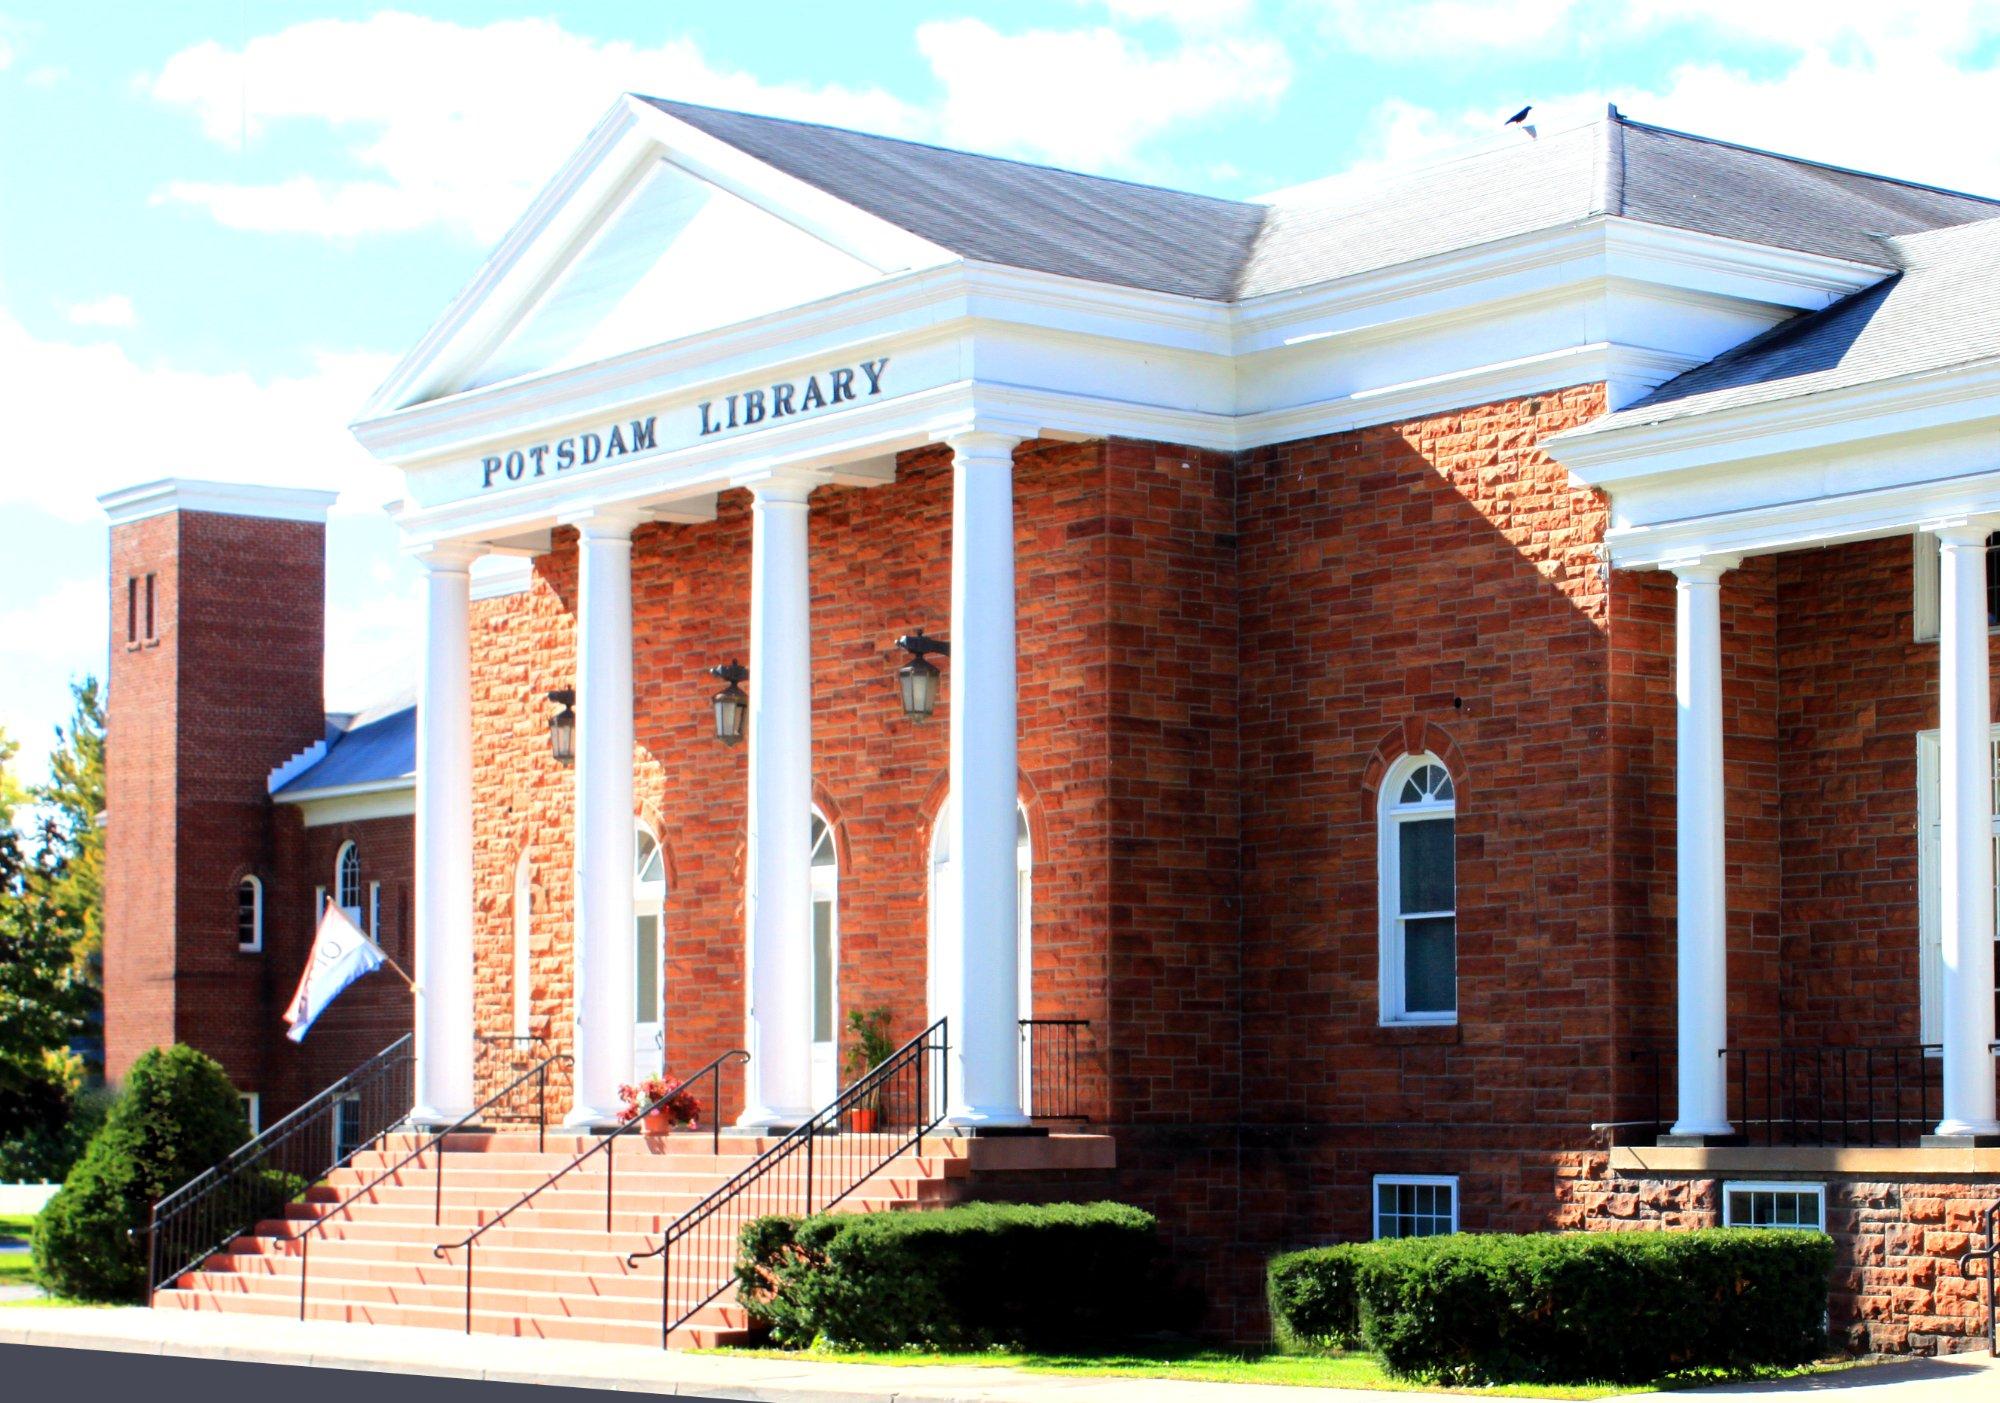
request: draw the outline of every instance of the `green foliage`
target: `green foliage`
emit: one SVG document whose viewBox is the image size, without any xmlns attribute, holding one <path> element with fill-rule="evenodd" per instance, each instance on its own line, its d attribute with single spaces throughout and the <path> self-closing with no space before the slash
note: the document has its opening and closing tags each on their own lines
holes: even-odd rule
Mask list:
<svg viewBox="0 0 2000 1403">
<path fill-rule="evenodd" d="M 849 1044 L 846 1055 L 846 1067 L 851 1078 L 860 1078 L 897 1052 L 897 1045 L 890 1036 L 890 1012 L 885 1008 L 878 1007 L 870 1010 L 851 1009 L 847 1017 Z"/>
<path fill-rule="evenodd" d="M 79 930 L 73 955 L 80 975 L 94 988 L 99 986 L 102 948 L 104 832 L 101 821 L 105 806 L 105 735 L 102 689 L 94 677 L 72 683 L 73 709 L 69 725 L 57 729 L 48 782 L 33 789 L 33 798 L 47 815 L 54 856 L 42 876 L 49 902 L 69 912 Z"/>
<path fill-rule="evenodd" d="M 1360 1342 L 1355 1281 L 1356 1262 L 1373 1244 L 1351 1242 L 1279 1255 L 1270 1261 L 1267 1272 L 1267 1299 L 1279 1348 L 1289 1353 L 1334 1353 L 1354 1349 Z"/>
<path fill-rule="evenodd" d="M 770 1325 L 777 1343 L 792 1347 L 965 1349 L 1004 1345 L 1036 1349 L 1111 1343 L 1182 1324 L 1191 1300 L 1171 1287 L 1152 1215 L 1117 1203 L 1026 1205 L 972 1203 L 934 1211 L 831 1214 L 802 1219 L 769 1216 L 744 1226 L 738 1293 L 753 1315 Z"/>
<path fill-rule="evenodd" d="M 77 972 L 74 953 L 83 930 L 78 913 L 59 902 L 48 881 L 58 861 L 53 838 L 43 843 L 41 857 L 28 858 L 13 827 L 0 824 L 0 1143 L 32 1132 L 54 1132 L 68 1116 L 71 1085 L 66 1059 L 69 1043 L 86 1029 L 95 994 Z"/>
<path fill-rule="evenodd" d="M 1350 1308 L 1339 1299 L 1350 1292 L 1362 1339 L 1400 1376 L 1432 1384 L 1636 1382 L 1707 1371 L 1729 1373 L 1806 1364 L 1822 1353 L 1833 1245 L 1824 1233 L 1796 1231 L 1715 1229 L 1687 1232 L 1441 1236 L 1362 1244 L 1332 1251 L 1292 1254 L 1273 1263 L 1271 1297 L 1281 1332 L 1308 1340 L 1336 1333 Z"/>
<path fill-rule="evenodd" d="M 38 1280 L 56 1294 L 87 1300 L 138 1300 L 147 1288 L 144 1233 L 151 1203 L 226 1157 L 249 1137 L 237 1092 L 214 1060 L 184 1045 L 146 1051 L 135 1062 L 102 1128 L 91 1140 L 83 1156 L 37 1219 L 32 1245 Z"/>
<path fill-rule="evenodd" d="M 107 1088 L 96 1087 L 66 1097 L 59 1114 L 0 1140 L 0 1182 L 52 1183 L 62 1181 L 80 1158 L 87 1144 L 104 1122 L 114 1097 Z"/>
</svg>

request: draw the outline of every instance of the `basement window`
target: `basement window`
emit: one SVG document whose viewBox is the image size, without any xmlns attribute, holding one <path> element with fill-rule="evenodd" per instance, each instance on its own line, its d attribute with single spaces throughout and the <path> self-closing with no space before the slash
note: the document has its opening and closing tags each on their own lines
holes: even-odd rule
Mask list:
<svg viewBox="0 0 2000 1403">
<path fill-rule="evenodd" d="M 1450 1234 L 1458 1231 L 1457 1176 L 1377 1175 L 1373 1181 L 1374 1209 L 1374 1236 L 1377 1240 Z"/>
<path fill-rule="evenodd" d="M 1779 1228 L 1825 1230 L 1825 1185 L 1819 1184 L 1777 1182 L 1726 1182 L 1724 1186 L 1724 1226 L 1746 1228 Z"/>
</svg>

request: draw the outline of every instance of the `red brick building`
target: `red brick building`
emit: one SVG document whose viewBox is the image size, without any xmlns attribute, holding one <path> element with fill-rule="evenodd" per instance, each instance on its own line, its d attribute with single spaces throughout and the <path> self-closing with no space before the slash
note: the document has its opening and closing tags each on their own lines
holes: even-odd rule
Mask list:
<svg viewBox="0 0 2000 1403">
<path fill-rule="evenodd" d="M 1260 1330 L 1259 1275 L 1271 1250 L 1378 1233 L 1818 1222 L 1842 1244 L 1834 1322 L 1860 1346 L 1949 1350 L 1980 1328 L 1957 1258 L 2000 1193 L 1995 1097 L 1988 534 L 2000 521 L 1994 203 L 1606 118 L 1384 181 L 1237 204 L 781 121 L 632 98 L 622 101 L 368 408 L 357 435 L 406 474 L 398 523 L 427 566 L 425 667 L 402 817 L 338 808 L 349 726 L 309 771 L 280 770 L 323 722 L 304 698 L 241 763 L 239 839 L 271 854 L 271 909 L 302 920 L 348 837 L 379 856 L 385 932 L 415 944 L 420 1120 L 450 1120 L 489 1089 L 475 1039 L 536 1037 L 575 1056 L 562 1090 L 573 1126 L 601 1124 L 634 1066 L 692 1067 L 740 1043 L 753 1057 L 734 1120 L 757 1129 L 795 1124 L 838 1091 L 846 1016 L 883 1008 L 900 1040 L 943 1018 L 952 1043 L 950 1124 L 968 1134 L 1014 1133 L 1073 1110 L 1116 1139 L 1117 1170 L 1022 1191 L 1112 1193 L 1157 1209 L 1227 1332 Z M 111 1057 L 189 1027 L 231 926 L 184 922 L 174 965 L 133 924 L 177 880 L 226 913 L 240 858 L 147 797 L 185 789 L 194 694 L 137 649 L 113 670 Z M 206 518 L 186 509 L 117 526 L 113 590 L 157 557 L 164 580 Z M 897 694 L 909 633 L 950 644 L 936 716 L 911 716 Z M 714 666 L 747 662 L 742 745 L 718 742 Z M 227 528 L 263 540 L 318 579 L 318 535 L 237 518 Z M 409 1011 L 385 980 L 346 1013 L 370 1031 Z M 215 1040 L 232 1072 L 270 1076 L 272 1052 Z M 573 765 L 550 741 L 573 705 Z"/>
</svg>

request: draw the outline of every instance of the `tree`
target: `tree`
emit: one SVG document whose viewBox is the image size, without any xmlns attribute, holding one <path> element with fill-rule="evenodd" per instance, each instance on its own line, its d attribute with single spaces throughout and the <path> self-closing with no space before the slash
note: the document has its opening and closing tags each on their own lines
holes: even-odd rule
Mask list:
<svg viewBox="0 0 2000 1403">
<path fill-rule="evenodd" d="M 52 896 L 41 861 L 25 858 L 20 838 L 11 827 L 0 827 L 0 1141 L 58 1124 L 67 1116 L 73 1081 L 69 1058 L 70 1041 L 85 1031 L 95 994 L 79 973 L 74 954 L 83 927 L 77 912 Z M 46 838 L 41 846 L 45 854 L 54 843 Z"/>
<path fill-rule="evenodd" d="M 18 743 L 8 737 L 4 729 L 0 727 L 0 826 L 11 826 L 14 811 L 26 801 L 27 793 L 10 767 L 19 748 Z"/>
<path fill-rule="evenodd" d="M 32 791 L 47 818 L 50 839 L 41 877 L 53 902 L 74 914 L 81 928 L 73 959 L 91 988 L 101 988 L 105 783 L 105 729 L 101 686 L 95 677 L 72 683 L 73 709 L 69 726 L 58 728 L 49 761 L 50 779 Z"/>
</svg>

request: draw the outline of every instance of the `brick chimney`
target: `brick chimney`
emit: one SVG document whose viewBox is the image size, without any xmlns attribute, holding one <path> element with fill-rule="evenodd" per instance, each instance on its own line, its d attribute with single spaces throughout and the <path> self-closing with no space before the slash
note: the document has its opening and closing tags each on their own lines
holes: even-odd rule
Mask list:
<svg viewBox="0 0 2000 1403">
<path fill-rule="evenodd" d="M 264 954 L 240 948 L 237 891 L 245 875 L 269 882 L 272 816 L 265 783 L 272 768 L 324 737 L 325 519 L 335 493 L 169 479 L 114 492 L 100 499 L 110 521 L 111 622 L 106 765 L 107 831 L 104 956 L 106 1074 L 115 1082 L 148 1047 L 184 1040 L 217 1058 L 239 1086 L 258 1086 L 268 1022 L 297 972 L 268 970 Z"/>
</svg>

